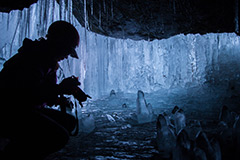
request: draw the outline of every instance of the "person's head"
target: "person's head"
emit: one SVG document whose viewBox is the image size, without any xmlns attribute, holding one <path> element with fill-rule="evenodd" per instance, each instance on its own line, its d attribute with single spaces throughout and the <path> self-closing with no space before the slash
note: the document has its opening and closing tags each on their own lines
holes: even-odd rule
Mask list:
<svg viewBox="0 0 240 160">
<path fill-rule="evenodd" d="M 47 40 L 51 46 L 55 51 L 54 55 L 55 57 L 58 61 L 68 57 L 68 55 L 78 59 L 77 53 L 76 53 L 75 49 L 79 44 L 79 40 L 80 38 L 78 32 L 75 27 L 71 24 L 65 21 L 56 21 L 52 23 L 48 29 L 47 36 L 46 34 Z"/>
</svg>

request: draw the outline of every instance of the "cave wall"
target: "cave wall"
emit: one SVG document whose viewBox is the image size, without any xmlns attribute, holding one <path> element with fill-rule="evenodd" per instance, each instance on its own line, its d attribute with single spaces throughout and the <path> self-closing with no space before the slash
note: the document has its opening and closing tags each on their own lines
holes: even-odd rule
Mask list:
<svg viewBox="0 0 240 160">
<path fill-rule="evenodd" d="M 58 74 L 59 81 L 63 78 L 74 74 L 79 77 L 82 84 L 81 87 L 90 95 L 96 98 L 106 95 L 113 89 L 120 92 L 135 93 L 140 89 L 146 92 L 152 92 L 163 89 L 186 88 L 205 85 L 215 86 L 219 85 L 227 88 L 231 85 L 238 85 L 239 77 L 239 55 L 240 50 L 239 45 L 239 37 L 234 33 L 222 33 L 214 34 L 214 33 L 202 35 L 198 34 L 180 34 L 167 39 L 150 41 L 143 40 L 119 39 L 105 36 L 89 31 L 81 26 L 77 19 L 71 13 L 73 4 L 69 1 L 66 5 L 62 3 L 60 6 L 56 1 L 46 0 L 39 0 L 39 2 L 22 11 L 13 11 L 8 14 L 4 13 L 0 13 L 0 39 L 0 49 L 1 64 L 15 54 L 21 45 L 24 38 L 37 39 L 45 35 L 48 27 L 53 21 L 61 19 L 71 22 L 77 29 L 80 35 L 80 45 L 77 49 L 80 60 L 71 59 L 61 62 L 61 68 Z"/>
</svg>

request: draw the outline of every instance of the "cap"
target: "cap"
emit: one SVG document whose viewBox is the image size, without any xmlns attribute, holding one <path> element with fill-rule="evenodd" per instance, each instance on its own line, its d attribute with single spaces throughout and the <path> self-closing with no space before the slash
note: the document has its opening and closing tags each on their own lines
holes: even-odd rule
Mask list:
<svg viewBox="0 0 240 160">
<path fill-rule="evenodd" d="M 55 45 L 68 51 L 68 53 L 71 57 L 79 59 L 77 53 L 75 49 L 79 44 L 80 37 L 79 36 L 78 32 L 75 27 L 71 24 L 65 21 L 54 21 L 50 26 L 47 33 L 47 39 L 53 43 Z"/>
<path fill-rule="evenodd" d="M 79 58 L 75 49 L 76 48 L 70 48 L 69 53 L 70 51 L 70 56 L 74 58 L 79 59 Z"/>
</svg>

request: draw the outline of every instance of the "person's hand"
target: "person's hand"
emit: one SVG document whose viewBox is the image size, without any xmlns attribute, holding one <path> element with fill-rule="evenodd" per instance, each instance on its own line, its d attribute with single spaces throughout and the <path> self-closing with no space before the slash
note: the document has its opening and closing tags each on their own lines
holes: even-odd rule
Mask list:
<svg viewBox="0 0 240 160">
<path fill-rule="evenodd" d="M 73 95 L 75 99 L 76 98 L 79 102 L 79 103 L 83 102 L 87 100 L 87 98 L 90 98 L 91 100 L 91 97 L 83 92 L 80 88 L 77 87 L 74 91 Z"/>
<path fill-rule="evenodd" d="M 65 78 L 59 85 L 60 94 L 66 94 L 70 95 L 73 94 L 73 93 L 78 87 L 81 83 L 79 82 L 77 77 L 71 76 L 72 77 Z"/>
<path fill-rule="evenodd" d="M 69 99 L 71 98 L 67 98 L 63 96 L 60 97 L 59 105 L 62 106 L 72 109 L 73 108 L 73 104 L 71 100 Z"/>
</svg>

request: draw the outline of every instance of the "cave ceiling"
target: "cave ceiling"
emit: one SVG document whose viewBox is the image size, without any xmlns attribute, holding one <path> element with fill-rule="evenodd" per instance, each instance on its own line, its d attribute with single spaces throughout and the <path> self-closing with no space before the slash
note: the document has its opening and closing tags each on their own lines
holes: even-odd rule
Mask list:
<svg viewBox="0 0 240 160">
<path fill-rule="evenodd" d="M 89 30 L 104 35 L 117 38 L 140 40 L 142 39 L 146 40 L 163 39 L 179 34 L 199 33 L 200 34 L 213 33 L 234 32 L 239 34 L 238 24 L 239 22 L 239 13 L 238 0 L 85 0 L 86 4 L 84 6 L 84 0 L 72 0 L 73 13 L 82 26 L 87 28 Z M 14 9 L 22 9 L 37 1 L 38 0 L 3 0 L 0 4 L 0 12 L 8 12 Z M 69 0 L 65 0 L 66 3 Z M 62 3 L 59 0 L 58 3 Z"/>
</svg>

